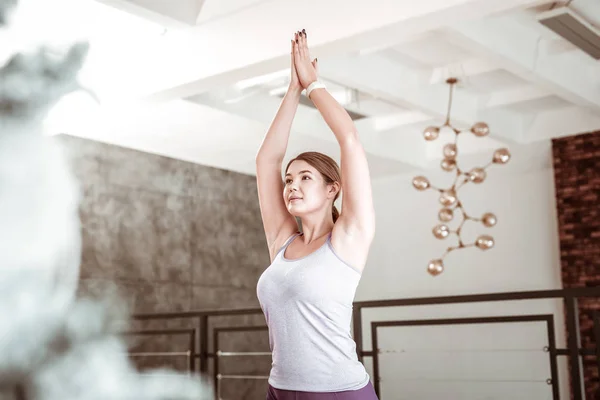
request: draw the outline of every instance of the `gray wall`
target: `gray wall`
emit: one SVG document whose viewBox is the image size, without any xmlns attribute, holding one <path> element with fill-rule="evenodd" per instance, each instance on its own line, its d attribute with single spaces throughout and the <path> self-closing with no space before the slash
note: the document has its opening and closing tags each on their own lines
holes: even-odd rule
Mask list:
<svg viewBox="0 0 600 400">
<path fill-rule="evenodd" d="M 108 288 L 115 288 L 134 313 L 185 311 L 199 309 L 258 307 L 256 284 L 259 276 L 270 262 L 261 223 L 254 177 L 185 162 L 68 136 L 59 136 L 72 160 L 73 169 L 80 181 L 83 196 L 80 209 L 82 224 L 83 248 L 80 292 L 87 294 L 105 293 Z M 228 334 L 223 337 L 220 348 L 227 351 L 268 351 L 268 338 L 266 332 L 240 334 Z M 243 357 L 222 360 L 221 373 L 268 374 L 271 357 L 253 358 Z M 187 337 L 135 338 L 131 351 L 182 351 L 187 349 Z M 264 398 L 266 381 L 228 381 L 223 384 L 223 398 Z M 165 365 L 185 370 L 187 359 L 181 356 L 167 358 L 136 358 L 136 363 L 142 368 Z M 213 321 L 213 326 L 264 325 L 264 316 L 238 317 L 220 318 Z M 191 321 L 134 322 L 135 329 L 155 329 L 189 327 Z"/>
</svg>

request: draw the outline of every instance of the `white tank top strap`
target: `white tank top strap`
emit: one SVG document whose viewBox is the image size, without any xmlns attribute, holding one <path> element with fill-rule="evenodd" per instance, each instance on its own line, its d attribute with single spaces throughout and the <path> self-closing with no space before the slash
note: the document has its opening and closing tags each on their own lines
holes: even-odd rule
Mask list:
<svg viewBox="0 0 600 400">
<path fill-rule="evenodd" d="M 284 244 L 278 251 L 276 254 L 276 257 L 280 255 L 291 243 L 295 238 L 301 235 L 301 233 L 300 232 L 296 232 L 296 233 L 289 237 Z"/>
</svg>

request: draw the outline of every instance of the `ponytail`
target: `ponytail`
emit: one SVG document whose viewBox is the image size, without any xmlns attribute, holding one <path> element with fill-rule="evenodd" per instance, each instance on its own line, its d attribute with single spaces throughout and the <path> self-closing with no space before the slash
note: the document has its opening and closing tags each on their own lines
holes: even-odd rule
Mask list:
<svg viewBox="0 0 600 400">
<path fill-rule="evenodd" d="M 332 212 L 333 222 L 335 223 L 339 216 L 340 215 L 338 210 L 334 204 L 332 207 Z"/>
</svg>

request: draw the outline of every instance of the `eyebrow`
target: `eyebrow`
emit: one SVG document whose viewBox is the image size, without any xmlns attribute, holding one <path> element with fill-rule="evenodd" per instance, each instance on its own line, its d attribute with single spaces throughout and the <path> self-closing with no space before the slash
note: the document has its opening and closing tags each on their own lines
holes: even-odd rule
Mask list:
<svg viewBox="0 0 600 400">
<path fill-rule="evenodd" d="M 307 173 L 313 174 L 312 173 L 312 172 L 308 170 L 301 170 L 303 171 L 299 171 L 298 174 Z M 291 175 L 292 174 L 288 173 L 285 175 L 286 177 Z"/>
</svg>

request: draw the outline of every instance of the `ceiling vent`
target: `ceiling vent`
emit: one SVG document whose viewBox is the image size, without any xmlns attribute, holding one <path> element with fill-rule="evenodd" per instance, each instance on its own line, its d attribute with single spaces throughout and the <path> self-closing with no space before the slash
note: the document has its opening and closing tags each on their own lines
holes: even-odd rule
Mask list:
<svg viewBox="0 0 600 400">
<path fill-rule="evenodd" d="M 567 7 L 563 7 L 540 13 L 537 18 L 539 22 L 595 59 L 600 59 L 600 30 L 592 25 Z"/>
</svg>

